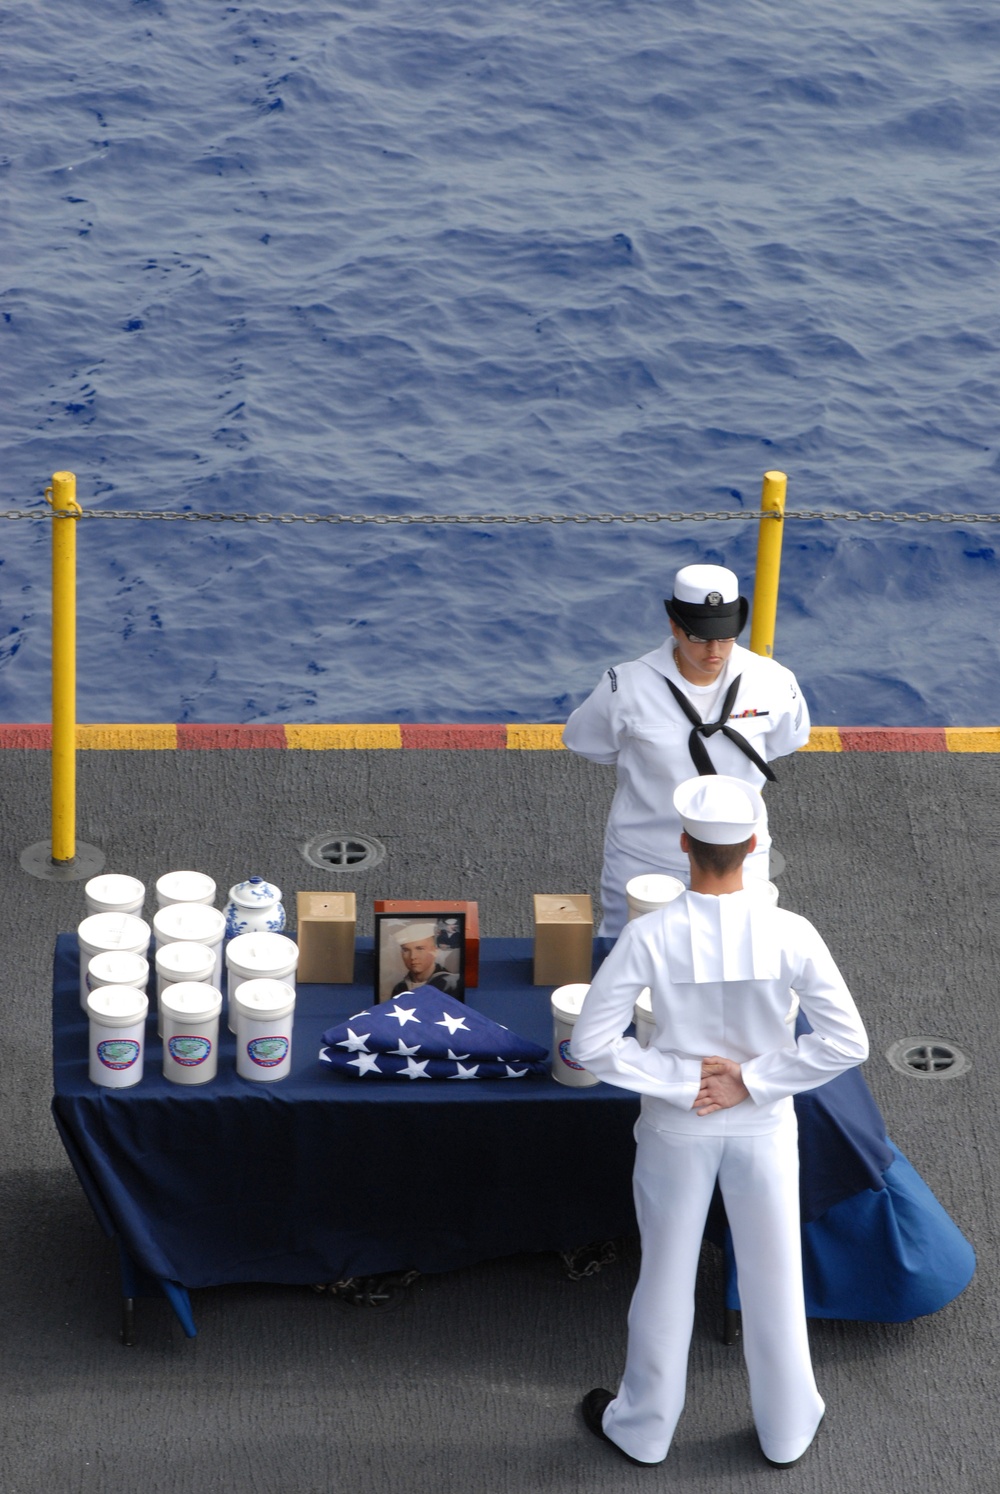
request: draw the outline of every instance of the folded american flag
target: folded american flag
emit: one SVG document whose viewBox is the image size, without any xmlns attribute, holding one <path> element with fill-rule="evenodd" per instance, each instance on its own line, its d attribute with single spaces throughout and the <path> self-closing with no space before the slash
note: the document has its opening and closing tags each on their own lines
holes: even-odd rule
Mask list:
<svg viewBox="0 0 1000 1494">
<path fill-rule="evenodd" d="M 423 986 L 360 1012 L 323 1033 L 320 1060 L 340 1072 L 357 1076 L 460 1080 L 491 1078 L 519 1078 L 547 1072 L 547 1050 L 530 1040 L 520 1037 L 462 1002 L 433 987 Z"/>
</svg>

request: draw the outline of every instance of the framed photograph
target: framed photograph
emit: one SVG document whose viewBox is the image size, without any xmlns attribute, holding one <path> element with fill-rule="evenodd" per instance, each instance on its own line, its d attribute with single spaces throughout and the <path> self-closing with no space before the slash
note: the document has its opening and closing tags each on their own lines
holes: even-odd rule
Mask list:
<svg viewBox="0 0 1000 1494">
<path fill-rule="evenodd" d="M 466 918 L 464 912 L 424 910 L 417 909 L 405 912 L 375 912 L 374 963 L 375 1001 L 383 1002 L 422 986 L 436 987 L 459 1000 L 465 1001 L 466 973 Z"/>
<path fill-rule="evenodd" d="M 478 986 L 480 940 L 478 905 L 475 900 L 450 900 L 446 901 L 430 900 L 376 899 L 374 905 L 374 914 L 418 915 L 434 918 L 443 916 L 464 915 L 464 956 L 463 985 L 467 990 Z"/>
</svg>

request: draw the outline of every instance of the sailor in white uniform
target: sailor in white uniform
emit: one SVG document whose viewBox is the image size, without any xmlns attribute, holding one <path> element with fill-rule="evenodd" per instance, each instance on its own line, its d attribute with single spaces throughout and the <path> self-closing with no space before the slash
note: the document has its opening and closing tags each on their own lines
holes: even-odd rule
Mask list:
<svg viewBox="0 0 1000 1494">
<path fill-rule="evenodd" d="M 595 1389 L 583 1399 L 587 1427 L 634 1461 L 655 1464 L 666 1456 L 683 1406 L 696 1274 L 705 1221 L 716 1181 L 723 1195 L 736 1255 L 752 1413 L 765 1459 L 782 1467 L 798 1460 L 811 1443 L 824 1411 L 811 1368 L 802 1283 L 796 1119 L 791 1095 L 817 1086 L 867 1058 L 867 1036 L 852 998 L 822 938 L 807 920 L 742 891 L 742 870 L 764 810 L 759 792 L 737 777 L 700 776 L 679 787 L 674 795 L 692 887 L 667 906 L 630 922 L 591 984 L 572 1038 L 572 1056 L 601 1079 L 642 1094 L 633 1188 L 642 1244 L 641 1271 L 630 1311 L 626 1366 L 618 1393 Z M 649 987 L 656 1032 L 647 1049 L 625 1035 L 637 996 Z M 813 1030 L 797 1039 L 786 1020 L 795 992 Z"/>
<path fill-rule="evenodd" d="M 687 880 L 687 863 L 679 848 L 680 825 L 673 807 L 673 790 L 693 774 L 723 773 L 736 776 L 758 788 L 775 776 L 767 763 L 806 744 L 810 728 L 809 713 L 793 674 L 774 660 L 750 652 L 734 642 L 746 622 L 748 606 L 732 570 L 712 565 L 691 565 L 676 573 L 672 598 L 665 602 L 672 634 L 657 650 L 608 670 L 591 695 L 570 716 L 563 733 L 564 746 L 590 760 L 616 766 L 617 785 L 606 828 L 601 891 L 603 914 L 600 934 L 616 937 L 627 921 L 626 882 L 640 873 L 663 872 Z M 746 872 L 768 880 L 770 839 L 765 814 Z"/>
</svg>

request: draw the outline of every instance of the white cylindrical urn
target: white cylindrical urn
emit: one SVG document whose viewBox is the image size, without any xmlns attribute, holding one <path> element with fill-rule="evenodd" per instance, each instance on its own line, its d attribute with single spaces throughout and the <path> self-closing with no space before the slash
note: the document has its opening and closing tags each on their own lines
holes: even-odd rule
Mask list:
<svg viewBox="0 0 1000 1494">
<path fill-rule="evenodd" d="M 222 1002 L 221 991 L 208 983 L 189 981 L 169 984 L 164 989 L 160 999 L 163 1045 L 163 1075 L 172 1082 L 185 1085 L 200 1085 L 213 1079 L 217 1074 L 219 1025 Z"/>
<path fill-rule="evenodd" d="M 241 982 L 235 1000 L 231 1000 L 230 1012 L 235 1012 L 237 1047 L 237 1072 L 241 1077 L 256 1082 L 274 1082 L 287 1076 L 291 1066 L 291 1047 L 295 1000 L 295 988 L 285 981 L 261 978 Z"/>
<path fill-rule="evenodd" d="M 77 930 L 80 962 L 80 1003 L 86 1010 L 88 965 L 93 956 L 103 952 L 116 951 L 146 955 L 149 947 L 150 925 L 134 914 L 104 912 L 89 915 L 79 925 Z"/>
<path fill-rule="evenodd" d="M 139 1083 L 143 1075 L 145 1021 L 148 1009 L 148 999 L 144 993 L 133 987 L 119 986 L 103 986 L 89 994 L 87 1002 L 89 1021 L 89 1079 L 101 1087 L 122 1088 Z"/>
<path fill-rule="evenodd" d="M 677 878 L 666 874 L 647 873 L 631 878 L 626 884 L 626 896 L 628 908 L 628 921 L 665 906 L 685 890 L 684 883 Z"/>
<path fill-rule="evenodd" d="M 128 986 L 146 991 L 149 975 L 149 963 L 144 955 L 123 950 L 113 950 L 99 953 L 91 957 L 87 964 L 86 987 L 87 994 L 103 986 L 114 985 Z M 86 1000 L 81 1002 L 82 1009 L 86 1011 Z"/>
<path fill-rule="evenodd" d="M 635 1029 L 635 1036 L 641 1047 L 646 1048 L 650 1046 L 655 1030 L 655 1024 L 652 1011 L 651 992 L 650 987 L 645 987 L 641 992 L 634 1005 L 633 1014 Z"/>
<path fill-rule="evenodd" d="M 565 1085 L 573 1087 L 586 1087 L 599 1083 L 597 1077 L 591 1074 L 571 1056 L 570 1047 L 574 1027 L 590 985 L 583 983 L 572 983 L 557 988 L 552 992 L 551 1003 L 553 1022 L 553 1035 L 551 1069 L 553 1078 Z"/>
<path fill-rule="evenodd" d="M 168 905 L 158 910 L 154 917 L 153 928 L 157 944 L 157 952 L 166 944 L 183 942 L 200 943 L 214 952 L 214 975 L 211 983 L 221 989 L 222 963 L 222 946 L 226 920 L 221 910 L 204 904 L 183 902 Z"/>
<path fill-rule="evenodd" d="M 239 935 L 230 940 L 226 948 L 229 1007 L 228 1022 L 231 1031 L 236 1032 L 234 1002 L 244 981 L 263 979 L 285 982 L 294 990 L 299 948 L 293 940 L 281 934 L 266 932 L 253 932 Z"/>
<path fill-rule="evenodd" d="M 216 953 L 212 946 L 183 941 L 163 945 L 157 950 L 155 958 L 157 1013 L 157 1032 L 163 1037 L 161 1007 L 163 991 L 175 983 L 192 982 L 213 985 L 216 968 Z"/>
</svg>

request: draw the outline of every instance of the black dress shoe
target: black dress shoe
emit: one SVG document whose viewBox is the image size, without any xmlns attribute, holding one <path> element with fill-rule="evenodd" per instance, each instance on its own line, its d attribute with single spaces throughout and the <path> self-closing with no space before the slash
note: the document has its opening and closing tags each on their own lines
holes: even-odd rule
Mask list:
<svg viewBox="0 0 1000 1494">
<path fill-rule="evenodd" d="M 820 1424 L 818 1424 L 816 1433 L 814 1433 L 813 1439 L 798 1457 L 787 1461 L 778 1461 L 771 1459 L 761 1448 L 761 1454 L 765 1462 L 774 1468 L 785 1469 L 793 1467 L 802 1459 L 812 1446 L 823 1419 L 821 1418 Z"/>
<path fill-rule="evenodd" d="M 602 1423 L 603 1415 L 607 1407 L 615 1397 L 613 1393 L 603 1388 L 594 1388 L 585 1395 L 581 1403 L 581 1409 L 585 1425 L 595 1436 L 607 1443 L 625 1459 L 636 1466 L 645 1467 L 657 1466 L 657 1463 L 650 1463 L 634 1458 L 626 1452 L 605 1433 Z"/>
</svg>

